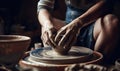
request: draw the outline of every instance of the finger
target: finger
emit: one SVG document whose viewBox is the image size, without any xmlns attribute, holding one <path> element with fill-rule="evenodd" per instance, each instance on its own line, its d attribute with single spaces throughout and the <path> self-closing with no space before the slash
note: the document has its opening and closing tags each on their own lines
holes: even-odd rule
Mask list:
<svg viewBox="0 0 120 71">
<path fill-rule="evenodd" d="M 68 30 L 70 31 L 67 31 L 63 37 L 61 39 L 58 44 L 60 46 L 64 46 L 64 43 L 65 45 L 70 36 L 74 36 L 72 35 L 71 34 L 72 31 Z M 68 40 L 68 42 L 69 42 L 69 41 Z"/>
<path fill-rule="evenodd" d="M 57 38 L 55 42 L 56 42 L 57 46 L 59 43 L 59 42 L 64 35 L 64 34 L 60 35 L 59 34 L 59 38 Z"/>
<path fill-rule="evenodd" d="M 49 40 L 52 44 L 57 45 L 54 40 L 55 36 L 56 35 L 51 33 L 53 32 L 50 32 L 49 34 L 48 32 Z"/>
<path fill-rule="evenodd" d="M 48 46 L 47 41 L 47 32 L 44 32 L 41 36 L 42 41 L 45 47 L 47 44 Z"/>
<path fill-rule="evenodd" d="M 75 39 L 74 38 L 76 37 L 73 33 L 72 36 L 69 37 L 67 42 L 65 43 L 64 48 L 64 49 L 69 50 L 71 48 L 72 44 Z"/>
<path fill-rule="evenodd" d="M 66 44 L 66 42 L 70 42 L 68 40 L 70 38 L 70 35 L 71 37 L 74 36 L 74 33 L 76 33 L 77 30 L 76 30 L 78 28 L 74 27 L 66 32 L 65 35 L 61 39 L 58 44 L 59 46 L 64 46 Z M 73 32 L 75 32 L 73 33 Z"/>
<path fill-rule="evenodd" d="M 49 40 L 47 43 L 50 47 L 55 48 L 57 47 Z"/>
<path fill-rule="evenodd" d="M 55 41 L 53 39 L 49 38 L 49 42 L 55 46 L 57 46 L 57 42 L 56 44 Z"/>
<path fill-rule="evenodd" d="M 52 42 L 51 41 L 47 32 L 48 41 L 47 39 L 47 44 L 52 47 L 55 48 L 56 46 L 57 45 Z"/>
<path fill-rule="evenodd" d="M 75 44 L 76 41 L 78 36 L 78 33 L 76 33 L 80 30 L 74 32 L 73 30 L 73 36 L 70 36 L 68 40 L 68 43 L 67 41 L 64 47 L 66 49 L 70 49 L 73 44 Z"/>
<path fill-rule="evenodd" d="M 65 35 L 66 30 L 64 29 L 60 29 L 60 32 L 59 30 L 56 36 L 54 41 L 57 42 L 61 41 L 60 40 L 63 36 L 64 33 Z"/>
<path fill-rule="evenodd" d="M 74 37 L 70 42 L 71 43 L 67 43 L 69 44 L 63 48 L 67 49 L 70 49 L 71 47 L 72 46 L 76 43 L 77 37 Z"/>
<path fill-rule="evenodd" d="M 55 45 L 57 45 L 54 40 L 55 37 L 57 33 L 57 30 L 53 28 L 49 30 L 48 33 L 49 38 L 51 42 Z"/>
<path fill-rule="evenodd" d="M 56 34 L 57 32 L 57 30 L 53 28 L 48 31 L 49 37 L 50 37 Z"/>
</svg>

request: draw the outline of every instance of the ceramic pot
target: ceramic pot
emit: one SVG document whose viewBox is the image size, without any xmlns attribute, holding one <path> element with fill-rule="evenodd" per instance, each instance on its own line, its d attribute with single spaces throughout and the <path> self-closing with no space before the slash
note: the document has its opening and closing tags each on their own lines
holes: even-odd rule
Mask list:
<svg viewBox="0 0 120 71">
<path fill-rule="evenodd" d="M 19 62 L 19 61 L 22 57 L 25 51 L 27 51 L 27 47 L 28 48 L 31 41 L 30 37 L 18 35 L 0 35 L 0 64 L 15 64 Z"/>
</svg>

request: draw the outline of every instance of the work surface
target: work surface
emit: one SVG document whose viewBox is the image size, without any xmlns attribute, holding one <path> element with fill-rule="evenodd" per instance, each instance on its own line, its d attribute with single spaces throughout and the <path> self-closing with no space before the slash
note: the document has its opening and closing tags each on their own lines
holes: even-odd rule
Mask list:
<svg viewBox="0 0 120 71">
<path fill-rule="evenodd" d="M 20 60 L 18 64 L 14 65 L 12 64 L 8 64 L 4 65 L 2 64 L 0 65 L 0 69 L 10 69 L 6 71 L 26 71 L 27 68 L 27 71 L 37 71 L 33 69 L 37 69 L 39 71 L 64 71 L 66 67 L 68 68 L 72 68 L 77 66 L 73 66 L 71 65 L 79 64 L 80 67 L 79 66 L 79 70 L 81 68 L 87 67 L 90 69 L 92 68 L 92 69 L 97 67 L 98 68 L 103 68 L 101 67 L 108 69 L 110 70 L 108 71 L 114 71 L 115 67 L 115 65 L 113 64 L 106 64 L 99 62 L 101 60 L 102 56 L 99 52 L 93 52 L 93 55 L 91 55 L 96 57 L 90 60 L 89 59 L 88 57 L 87 59 L 88 61 L 87 62 L 73 63 L 68 65 L 67 63 L 65 64 L 63 59 L 62 63 L 61 65 L 58 61 L 57 62 L 59 64 L 53 64 L 52 62 L 55 60 L 56 61 L 56 59 L 54 59 L 53 59 L 49 61 L 53 61 L 49 63 L 35 62 L 34 61 L 35 60 L 32 60 L 33 62 L 32 62 L 28 60 L 30 56 L 31 52 L 33 54 L 34 53 L 36 57 L 36 51 L 41 51 L 41 49 L 36 49 L 38 50 L 34 50 L 29 52 L 29 51 L 25 53 L 25 56 Z M 93 51 L 90 51 L 90 56 L 92 52 Z M 42 58 L 42 59 L 46 59 L 46 58 Z M 39 59 L 40 61 L 41 59 L 41 58 Z M 49 59 L 49 57 L 47 58 L 48 59 Z M 62 58 L 64 59 L 66 58 Z M 82 63 L 82 67 L 81 66 Z M 96 71 L 95 69 L 94 71 Z M 38 56 L 38 53 L 37 54 Z M 57 61 L 58 59 L 59 60 L 58 58 Z"/>
</svg>

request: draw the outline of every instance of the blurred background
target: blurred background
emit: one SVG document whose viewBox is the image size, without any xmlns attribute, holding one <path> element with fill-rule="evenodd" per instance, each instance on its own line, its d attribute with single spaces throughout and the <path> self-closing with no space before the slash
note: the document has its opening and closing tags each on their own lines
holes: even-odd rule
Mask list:
<svg viewBox="0 0 120 71">
<path fill-rule="evenodd" d="M 5 34 L 5 35 L 12 34 L 25 35 L 31 37 L 32 40 L 31 45 L 32 46 L 35 44 L 33 43 L 40 42 L 41 42 L 40 35 L 40 27 L 37 17 L 37 2 L 40 0 L 0 0 L 0 35 Z M 64 0 L 58 0 L 58 7 L 60 7 L 56 9 L 54 15 L 56 17 L 64 20 L 65 16 L 65 7 Z M 120 1 L 118 0 L 115 5 L 114 7 L 114 11 L 113 11 L 120 19 L 120 4 L 119 6 Z"/>
</svg>

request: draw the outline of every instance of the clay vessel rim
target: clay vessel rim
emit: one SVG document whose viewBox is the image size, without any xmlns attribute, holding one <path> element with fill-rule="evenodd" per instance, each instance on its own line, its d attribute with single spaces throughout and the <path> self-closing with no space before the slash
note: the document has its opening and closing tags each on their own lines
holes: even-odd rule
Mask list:
<svg viewBox="0 0 120 71">
<path fill-rule="evenodd" d="M 14 42 L 25 41 L 29 41 L 30 39 L 30 37 L 21 35 L 0 35 L 0 43 L 4 42 L 8 42 L 6 43 L 10 42 Z"/>
</svg>

